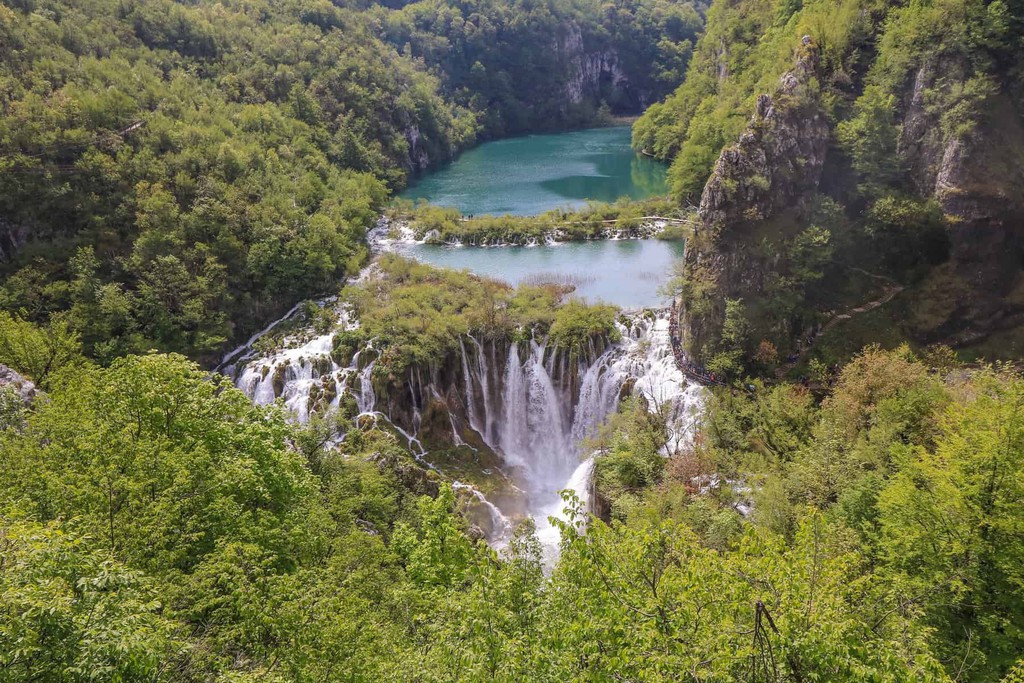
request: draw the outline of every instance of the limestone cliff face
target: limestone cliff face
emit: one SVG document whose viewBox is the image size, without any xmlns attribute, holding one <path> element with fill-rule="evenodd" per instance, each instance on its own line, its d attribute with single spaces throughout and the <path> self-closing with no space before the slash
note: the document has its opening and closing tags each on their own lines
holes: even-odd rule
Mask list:
<svg viewBox="0 0 1024 683">
<path fill-rule="evenodd" d="M 613 49 L 592 49 L 586 44 L 580 27 L 574 22 L 566 26 L 564 32 L 556 38 L 554 48 L 568 66 L 567 77 L 562 90 L 562 95 L 566 102 L 577 105 L 587 101 L 598 101 L 604 95 L 628 89 L 630 84 L 629 79 L 620 65 L 618 56 Z"/>
<path fill-rule="evenodd" d="M 829 128 L 821 108 L 815 81 L 818 65 L 817 50 L 806 36 L 794 70 L 784 74 L 774 95 L 758 95 L 754 114 L 737 144 L 724 149 L 702 194 L 699 211 L 705 229 L 712 231 L 768 218 L 792 206 L 793 201 L 799 202 L 816 189 L 820 180 L 829 138 Z"/>
<path fill-rule="evenodd" d="M 936 93 L 978 91 L 979 68 L 962 55 L 932 56 L 917 68 L 896 106 L 900 132 L 896 151 L 903 176 L 893 193 L 935 201 L 946 218 L 950 259 L 920 275 L 907 274 L 907 290 L 897 303 L 902 331 L 922 343 L 940 342 L 958 346 L 974 344 L 994 332 L 1024 325 L 1024 116 L 1021 105 L 995 74 L 981 74 L 988 82 L 966 126 L 935 105 Z M 691 353 L 706 358 L 717 349 L 727 299 L 743 299 L 750 304 L 763 298 L 769 278 L 787 268 L 781 245 L 809 223 L 809 207 L 821 181 L 832 134 L 818 92 L 819 62 L 813 40 L 804 37 L 794 69 L 784 75 L 774 93 L 758 97 L 752 118 L 737 143 L 723 149 L 703 192 L 699 208 L 700 221 L 687 250 L 686 337 Z M 762 319 L 760 332 L 784 339 L 796 321 Z M 862 219 L 868 204 L 846 206 L 851 225 Z M 829 176 L 830 187 L 855 182 L 852 177 Z M 842 161 L 829 167 L 841 173 Z"/>
<path fill-rule="evenodd" d="M 588 104 L 596 108 L 603 100 L 617 110 L 632 112 L 641 111 L 662 95 L 639 85 L 643 75 L 630 70 L 624 63 L 615 45 L 603 39 L 585 35 L 577 23 L 569 21 L 554 38 L 550 49 L 558 56 L 557 63 L 566 67 L 554 96 L 564 104 L 563 111 L 573 106 Z"/>
<path fill-rule="evenodd" d="M 1010 96 L 997 90 L 983 101 L 984 118 L 969 130 L 949 132 L 942 124 L 941 112 L 927 106 L 926 92 L 939 88 L 964 87 L 973 70 L 963 59 L 944 58 L 927 60 L 916 72 L 914 82 L 903 103 L 904 114 L 899 149 L 919 195 L 936 199 L 947 218 L 951 260 L 931 274 L 917 294 L 921 306 L 941 287 L 946 306 L 920 332 L 923 341 L 939 341 L 956 345 L 971 343 L 1003 327 L 1020 324 L 1024 315 L 1024 304 L 1013 293 L 1024 284 L 1021 267 L 1024 262 L 1024 138 L 1024 119 Z"/>
<path fill-rule="evenodd" d="M 763 247 L 784 217 L 799 218 L 819 184 L 826 155 L 830 131 L 821 106 L 817 83 L 818 51 L 810 38 L 804 37 L 794 69 L 782 76 L 775 92 L 758 96 L 754 115 L 737 143 L 723 150 L 703 191 L 699 208 L 700 223 L 688 246 L 685 265 L 688 278 L 701 293 L 689 301 L 685 313 L 688 332 L 687 343 L 692 353 L 700 357 L 716 342 L 720 331 L 725 299 L 746 297 L 760 291 L 777 258 Z"/>
<path fill-rule="evenodd" d="M 433 165 L 447 161 L 453 158 L 456 150 L 451 149 L 448 154 L 440 158 L 432 158 L 430 152 L 423 143 L 423 137 L 417 124 L 409 124 L 404 131 L 405 138 L 408 144 L 408 168 L 415 174 L 425 171 Z"/>
<path fill-rule="evenodd" d="M 27 241 L 31 231 L 26 225 L 14 223 L 0 216 L 0 262 L 12 259 Z"/>
</svg>

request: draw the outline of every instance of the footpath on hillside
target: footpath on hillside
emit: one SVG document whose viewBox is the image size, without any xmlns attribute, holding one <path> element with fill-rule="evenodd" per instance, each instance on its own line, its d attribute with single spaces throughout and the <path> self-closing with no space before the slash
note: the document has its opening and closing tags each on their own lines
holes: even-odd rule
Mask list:
<svg viewBox="0 0 1024 683">
<path fill-rule="evenodd" d="M 869 272 L 861 268 L 851 267 L 851 269 L 877 280 L 884 282 L 882 296 L 834 315 L 818 328 L 805 335 L 799 340 L 797 351 L 787 359 L 786 363 L 777 368 L 775 375 L 777 379 L 781 379 L 806 358 L 809 352 L 813 349 L 816 342 L 827 332 L 837 325 L 854 317 L 871 311 L 889 302 L 903 290 L 904 286 L 887 277 Z"/>
<path fill-rule="evenodd" d="M 818 340 L 827 332 L 841 323 L 885 305 L 904 290 L 904 286 L 887 277 L 869 272 L 860 268 L 850 268 L 876 280 L 884 282 L 882 295 L 874 299 L 834 315 L 818 328 L 801 337 L 796 351 L 775 372 L 776 379 L 781 379 L 806 358 Z M 670 335 L 673 354 L 677 367 L 690 379 L 704 385 L 725 385 L 724 378 L 693 362 L 682 348 L 677 301 L 673 300 L 670 318 Z"/>
</svg>

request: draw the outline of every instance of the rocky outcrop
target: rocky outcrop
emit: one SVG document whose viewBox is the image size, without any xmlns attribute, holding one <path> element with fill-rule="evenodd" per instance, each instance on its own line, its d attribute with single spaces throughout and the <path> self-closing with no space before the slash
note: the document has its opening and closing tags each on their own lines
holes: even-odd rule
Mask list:
<svg viewBox="0 0 1024 683">
<path fill-rule="evenodd" d="M 26 410 L 38 400 L 40 395 L 33 382 L 29 380 L 6 365 L 0 365 L 0 430 L 11 429 L 21 430 L 25 424 Z"/>
<path fill-rule="evenodd" d="M 393 473 L 403 487 L 415 494 L 437 497 L 441 479 L 436 472 L 423 468 L 409 458 L 393 453 L 385 453 L 377 452 L 370 455 L 370 460 L 376 463 L 382 473 Z"/>
<path fill-rule="evenodd" d="M 445 158 L 432 160 L 429 152 L 421 142 L 422 138 L 419 127 L 414 124 L 408 126 L 404 132 L 409 151 L 408 160 L 408 167 L 415 173 L 419 173 L 425 171 L 434 163 L 438 163 L 450 160 L 451 155 Z"/>
<path fill-rule="evenodd" d="M 721 330 L 725 298 L 742 298 L 762 291 L 765 277 L 775 269 L 779 253 L 769 248 L 772 241 L 786 235 L 788 225 L 797 225 L 821 179 L 830 132 L 822 107 L 817 83 L 818 51 L 811 38 L 804 36 L 794 68 L 782 76 L 775 92 L 758 96 L 755 111 L 738 142 L 722 151 L 702 194 L 699 210 L 700 222 L 687 248 L 685 267 L 692 290 L 684 311 L 687 347 L 694 356 L 705 356 L 715 344 Z"/>
<path fill-rule="evenodd" d="M 754 114 L 737 144 L 723 150 L 702 194 L 699 212 L 705 230 L 716 231 L 768 218 L 801 202 L 818 187 L 824 163 L 829 136 L 829 128 L 820 104 L 817 85 L 818 53 L 810 38 L 805 36 L 795 68 L 783 75 L 774 95 L 758 95 Z"/>
<path fill-rule="evenodd" d="M 34 383 L 9 367 L 5 365 L 0 364 L 0 390 L 12 390 L 26 407 L 30 406 L 35 400 L 38 393 Z"/>
<path fill-rule="evenodd" d="M 563 89 L 563 97 L 568 103 L 577 105 L 587 101 L 594 101 L 617 91 L 628 89 L 630 82 L 619 62 L 617 54 L 611 50 L 588 51 L 580 27 L 574 22 L 569 24 L 563 34 L 556 39 L 555 44 L 556 53 L 561 54 L 569 66 L 567 79 Z"/>
<path fill-rule="evenodd" d="M 1019 188 L 1024 187 L 1024 119 L 1011 97 L 995 88 L 979 105 L 983 119 L 963 131 L 942 124 L 943 110 L 929 104 L 929 92 L 965 89 L 975 70 L 962 56 L 929 59 L 916 70 L 912 86 L 903 101 L 903 119 L 898 152 L 919 195 L 934 198 L 947 218 L 951 260 L 930 274 L 916 291 L 911 293 L 912 307 L 932 311 L 928 319 L 920 319 L 912 331 L 923 341 L 948 343 L 955 346 L 971 344 L 1000 329 L 1021 324 L 1024 305 L 1017 294 L 1024 285 L 1024 196 Z"/>
</svg>

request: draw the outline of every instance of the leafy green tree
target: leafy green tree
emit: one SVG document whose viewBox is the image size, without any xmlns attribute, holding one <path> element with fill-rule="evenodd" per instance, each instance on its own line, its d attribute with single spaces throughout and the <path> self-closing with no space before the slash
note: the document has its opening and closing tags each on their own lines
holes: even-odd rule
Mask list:
<svg viewBox="0 0 1024 683">
<path fill-rule="evenodd" d="M 837 134 L 840 142 L 851 158 L 854 170 L 859 174 L 861 181 L 859 188 L 862 193 L 869 197 L 881 196 L 900 182 L 903 171 L 901 157 L 897 151 L 900 129 L 896 116 L 896 97 L 875 86 L 869 86 L 857 101 L 854 117 L 839 124 Z"/>
<path fill-rule="evenodd" d="M 404 559 L 409 576 L 418 584 L 443 588 L 457 587 L 465 582 L 472 555 L 472 547 L 468 539 L 462 532 L 454 515 L 455 497 L 451 485 L 444 485 L 436 499 L 425 496 L 418 502 L 419 530 L 403 523 L 396 527 L 393 540 L 396 551 Z"/>
<path fill-rule="evenodd" d="M 299 552 L 302 535 L 290 537 L 283 531 L 297 521 L 293 516 L 313 490 L 308 472 L 286 442 L 289 431 L 282 414 L 265 415 L 224 379 L 208 382 L 206 373 L 180 356 L 153 355 L 119 360 L 107 370 L 88 368 L 66 375 L 30 418 L 23 436 L 10 435 L 3 449 L 3 481 L 11 500 L 21 499 L 42 519 L 76 517 L 76 524 L 117 558 L 152 572 L 188 571 L 222 539 L 257 539 L 280 551 Z"/>
<path fill-rule="evenodd" d="M 718 351 L 707 362 L 708 369 L 722 377 L 735 376 L 742 370 L 742 365 L 749 334 L 750 327 L 742 300 L 736 299 L 726 299 Z"/>
<path fill-rule="evenodd" d="M 184 629 L 165 615 L 154 583 L 139 572 L 128 568 L 93 546 L 89 537 L 79 535 L 59 522 L 41 524 L 5 515 L 0 518 L 0 681 L 13 683 L 23 681 L 175 681 L 175 664 L 185 655 Z"/>
<path fill-rule="evenodd" d="M 1011 665 L 1020 650 L 1024 604 L 1021 575 L 1024 521 L 1021 517 L 1024 452 L 1021 409 L 1024 387 L 1020 379 L 1006 373 L 990 372 L 975 379 L 973 395 L 948 407 L 934 448 L 918 447 L 905 454 L 901 469 L 879 496 L 881 550 L 901 600 L 923 604 L 940 644 L 939 652 L 954 671 L 961 667 L 976 670 L 979 679 L 994 679 Z"/>
<path fill-rule="evenodd" d="M 738 550 L 722 554 L 701 547 L 691 531 L 672 523 L 648 521 L 634 527 L 591 522 L 585 535 L 571 536 L 552 579 L 551 599 L 546 606 L 545 638 L 539 659 L 553 678 L 676 680 L 685 675 L 750 680 L 767 674 L 769 680 L 799 676 L 851 682 L 870 677 L 943 681 L 948 680 L 939 662 L 927 654 L 923 629 L 900 630 L 912 623 L 899 614 L 876 630 L 872 628 L 884 610 L 864 600 L 865 594 L 879 596 L 883 587 L 860 567 L 857 554 L 844 534 L 813 514 L 803 521 L 792 548 L 770 533 L 748 532 Z"/>
<path fill-rule="evenodd" d="M 65 320 L 54 320 L 44 328 L 37 327 L 29 322 L 0 311 L 0 362 L 26 375 L 42 387 L 48 387 L 51 377 L 81 361 L 81 349 L 78 337 L 70 328 Z"/>
</svg>

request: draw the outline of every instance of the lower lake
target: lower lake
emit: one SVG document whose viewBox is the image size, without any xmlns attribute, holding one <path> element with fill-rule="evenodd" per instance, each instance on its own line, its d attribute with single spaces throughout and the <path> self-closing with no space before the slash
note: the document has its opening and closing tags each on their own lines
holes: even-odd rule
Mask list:
<svg viewBox="0 0 1024 683">
<path fill-rule="evenodd" d="M 399 196 L 410 200 L 424 199 L 435 205 L 458 208 L 465 215 L 534 215 L 558 208 L 580 208 L 589 200 L 611 202 L 623 197 L 641 199 L 666 193 L 666 166 L 636 153 L 630 147 L 630 126 L 616 126 L 563 133 L 525 136 L 484 143 L 464 153 L 452 163 L 417 180 Z"/>
<path fill-rule="evenodd" d="M 576 286 L 575 296 L 592 303 L 605 302 L 627 309 L 664 306 L 670 302 L 658 292 L 672 276 L 675 262 L 683 256 L 684 242 L 680 240 L 641 239 L 637 240 L 606 240 L 553 244 L 524 247 L 454 247 L 423 244 L 396 244 L 395 251 L 434 266 L 466 270 L 513 285 L 552 282 Z"/>
</svg>

